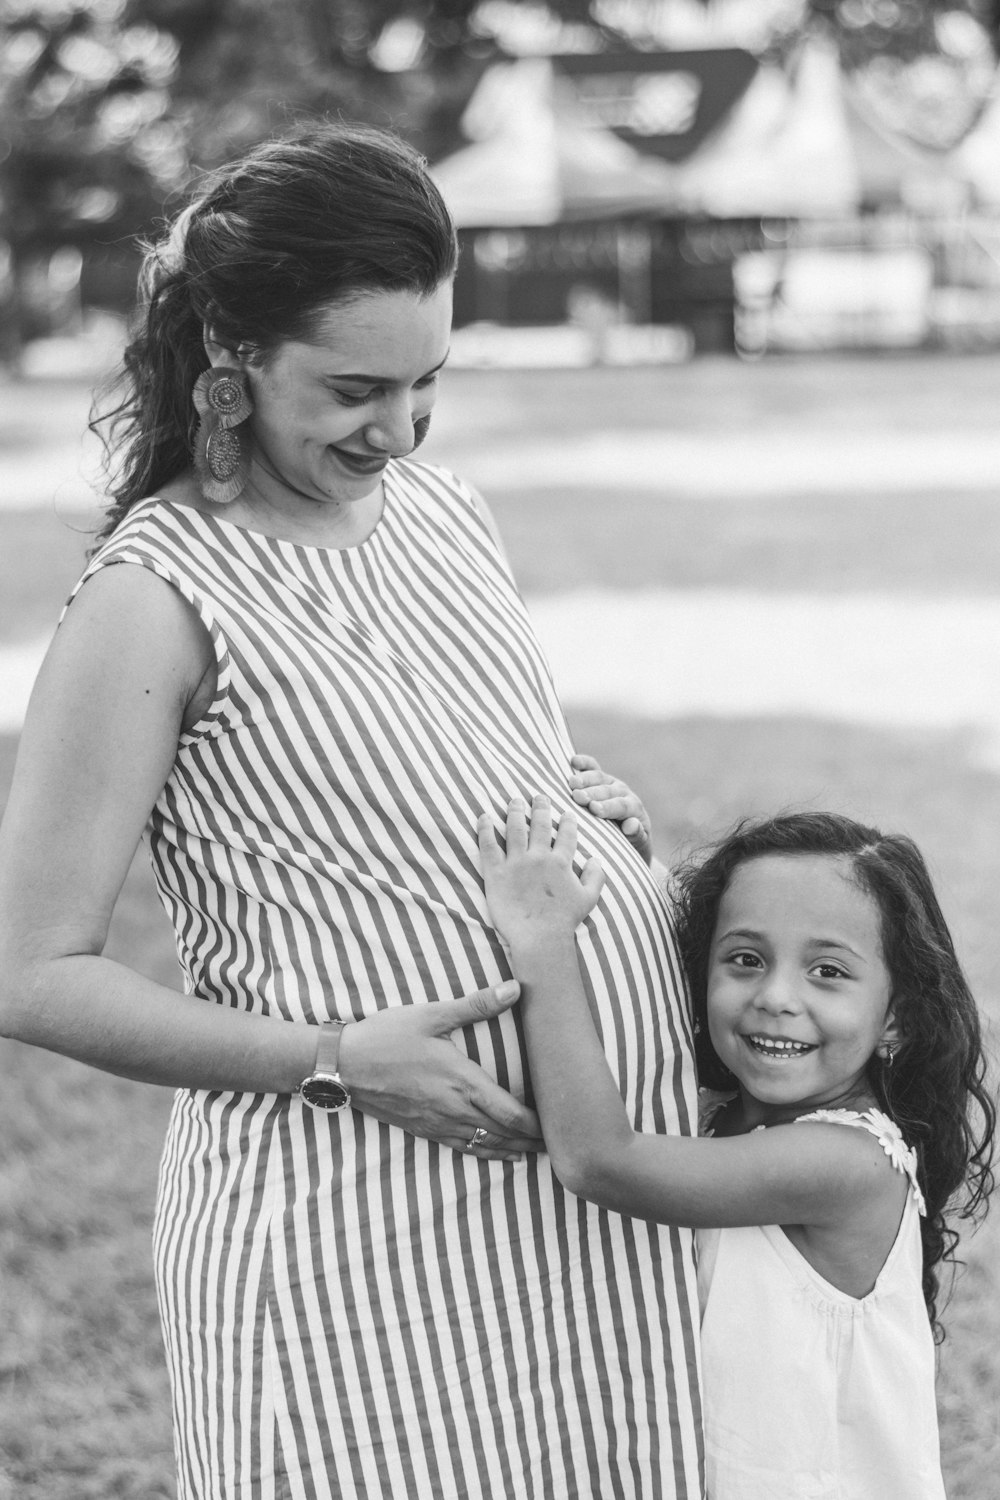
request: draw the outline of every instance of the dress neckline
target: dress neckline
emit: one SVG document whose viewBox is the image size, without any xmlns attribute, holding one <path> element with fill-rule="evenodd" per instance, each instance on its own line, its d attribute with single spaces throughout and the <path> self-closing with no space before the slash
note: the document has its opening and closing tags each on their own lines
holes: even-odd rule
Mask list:
<svg viewBox="0 0 1000 1500">
<path fill-rule="evenodd" d="M 359 542 L 342 547 L 292 541 L 243 525 L 228 518 L 222 509 L 207 511 L 156 495 L 141 503 L 150 506 L 159 505 L 182 515 L 191 515 L 246 537 L 255 544 L 268 545 L 302 554 L 332 558 L 351 555 L 361 555 L 376 542 L 388 525 L 397 503 L 395 460 L 390 460 L 382 474 L 383 502 L 381 512 L 371 531 Z"/>
</svg>

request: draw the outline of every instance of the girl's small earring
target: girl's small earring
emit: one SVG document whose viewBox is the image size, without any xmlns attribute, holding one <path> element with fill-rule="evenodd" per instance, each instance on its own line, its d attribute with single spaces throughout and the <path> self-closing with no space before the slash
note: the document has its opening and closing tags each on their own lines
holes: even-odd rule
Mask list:
<svg viewBox="0 0 1000 1500">
<path fill-rule="evenodd" d="M 891 1069 L 897 1048 L 892 1044 L 888 1042 L 884 1048 L 880 1050 L 879 1055 L 886 1069 Z"/>
<path fill-rule="evenodd" d="M 224 505 L 233 502 L 244 489 L 249 475 L 250 455 L 249 434 L 243 425 L 254 410 L 245 374 L 238 368 L 219 366 L 205 371 L 196 381 L 193 392 L 193 401 L 199 416 L 194 448 L 194 465 L 203 495 L 213 504 Z"/>
</svg>

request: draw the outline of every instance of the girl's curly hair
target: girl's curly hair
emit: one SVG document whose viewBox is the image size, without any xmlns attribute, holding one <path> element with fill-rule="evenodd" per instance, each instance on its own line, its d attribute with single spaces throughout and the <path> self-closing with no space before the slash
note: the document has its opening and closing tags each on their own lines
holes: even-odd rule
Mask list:
<svg viewBox="0 0 1000 1500">
<path fill-rule="evenodd" d="M 190 467 L 196 418 L 191 389 L 210 361 L 203 345 L 206 327 L 223 347 L 244 346 L 261 363 L 284 341 L 314 338 L 318 321 L 332 304 L 376 291 L 408 291 L 425 296 L 453 276 L 457 261 L 457 238 L 450 215 L 420 156 L 393 134 L 371 128 L 330 123 L 311 127 L 263 144 L 216 173 L 198 197 L 179 213 L 160 240 L 147 246 L 140 279 L 137 321 L 121 370 L 95 406 L 90 426 L 104 441 L 111 502 L 98 542 L 110 535 L 131 507 Z M 108 411 L 99 409 L 107 396 L 114 402 Z"/>
<path fill-rule="evenodd" d="M 885 834 L 839 814 L 801 812 L 741 823 L 711 849 L 675 870 L 672 879 L 681 954 L 691 988 L 700 1084 L 731 1089 L 735 1081 L 712 1047 L 707 1022 L 707 987 L 711 947 L 722 897 L 737 867 L 766 855 L 825 855 L 845 859 L 858 886 L 874 900 L 879 910 L 884 958 L 891 976 L 894 1012 L 903 1040 L 890 1066 L 874 1055 L 868 1065 L 869 1084 L 880 1107 L 896 1121 L 908 1142 L 916 1148 L 927 1215 L 922 1220 L 924 1298 L 937 1341 L 945 1336 L 937 1318 L 938 1268 L 941 1261 L 953 1261 L 959 1234 L 946 1223 L 946 1212 L 971 1220 L 983 1217 L 993 1188 L 992 1151 L 997 1109 L 990 1089 L 978 1010 L 965 979 L 926 866 L 917 846 L 906 836 Z"/>
</svg>

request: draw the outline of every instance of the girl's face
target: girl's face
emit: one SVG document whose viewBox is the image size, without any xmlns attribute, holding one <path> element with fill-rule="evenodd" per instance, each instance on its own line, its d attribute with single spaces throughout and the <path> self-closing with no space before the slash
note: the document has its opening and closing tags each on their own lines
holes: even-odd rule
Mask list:
<svg viewBox="0 0 1000 1500">
<path fill-rule="evenodd" d="M 707 998 L 708 1028 L 716 1053 L 738 1079 L 750 1126 L 809 1108 L 834 1106 L 867 1095 L 866 1067 L 879 1042 L 896 1036 L 891 1007 L 891 978 L 883 956 L 880 913 L 875 901 L 853 881 L 848 858 L 823 855 L 767 855 L 748 861 L 736 869 L 721 900 L 709 960 Z"/>
<path fill-rule="evenodd" d="M 251 420 L 253 451 L 251 488 L 273 506 L 316 502 L 340 511 L 377 492 L 388 459 L 408 455 L 417 445 L 413 425 L 430 414 L 436 398 L 438 373 L 447 356 L 451 322 L 452 285 L 446 282 L 425 297 L 409 291 L 374 291 L 331 306 L 320 319 L 314 342 L 287 341 L 263 364 L 244 362 L 255 410 Z"/>
</svg>

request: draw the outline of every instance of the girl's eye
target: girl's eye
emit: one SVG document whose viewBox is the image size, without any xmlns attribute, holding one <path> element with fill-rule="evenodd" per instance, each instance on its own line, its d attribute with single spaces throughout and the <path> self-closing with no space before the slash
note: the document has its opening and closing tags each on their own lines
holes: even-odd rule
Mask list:
<svg viewBox="0 0 1000 1500">
<path fill-rule="evenodd" d="M 741 951 L 730 955 L 729 962 L 738 968 L 755 969 L 761 966 L 761 961 L 758 955 L 754 953 L 745 951 Z"/>
<path fill-rule="evenodd" d="M 426 389 L 435 386 L 438 382 L 439 372 L 436 371 L 431 374 L 415 382 L 415 388 L 420 389 Z"/>
<path fill-rule="evenodd" d="M 361 406 L 365 404 L 370 400 L 373 393 L 369 392 L 362 395 L 358 395 L 334 389 L 333 393 L 338 402 L 346 406 L 353 407 Z"/>
<path fill-rule="evenodd" d="M 836 964 L 827 962 L 828 963 L 821 963 L 815 966 L 815 972 L 823 979 L 831 980 L 844 978 L 848 977 L 845 970 Z"/>
</svg>

